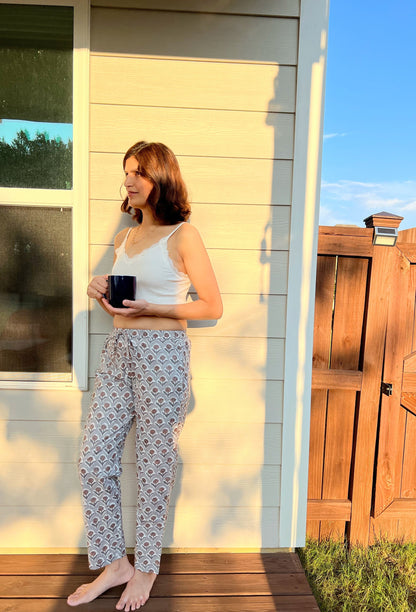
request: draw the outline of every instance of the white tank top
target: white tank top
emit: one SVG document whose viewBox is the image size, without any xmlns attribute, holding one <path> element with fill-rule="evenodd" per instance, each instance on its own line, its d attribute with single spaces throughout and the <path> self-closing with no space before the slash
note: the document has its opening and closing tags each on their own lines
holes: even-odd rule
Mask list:
<svg viewBox="0 0 416 612">
<path fill-rule="evenodd" d="M 116 257 L 111 274 L 136 276 L 136 299 L 144 299 L 150 303 L 161 304 L 180 304 L 185 303 L 190 285 L 189 277 L 176 268 L 168 253 L 167 242 L 175 231 L 181 227 L 181 222 L 172 232 L 141 252 L 131 257 L 126 254 L 125 247 L 128 236 L 132 228 L 129 229 L 122 243 L 116 250 Z"/>
</svg>

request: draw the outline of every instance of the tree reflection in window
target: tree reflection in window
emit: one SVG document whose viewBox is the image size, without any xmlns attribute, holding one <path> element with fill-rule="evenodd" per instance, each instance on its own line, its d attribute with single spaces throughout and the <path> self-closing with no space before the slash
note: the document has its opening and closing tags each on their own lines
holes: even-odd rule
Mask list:
<svg viewBox="0 0 416 612">
<path fill-rule="evenodd" d="M 72 147 L 72 142 L 65 143 L 60 139 L 49 139 L 48 133 L 38 133 L 32 141 L 26 131 L 21 130 L 10 144 L 0 139 L 0 186 L 5 187 L 38 188 L 71 189 Z"/>
<path fill-rule="evenodd" d="M 59 131 L 59 124 L 63 127 L 62 132 L 68 133 L 68 127 L 72 126 L 73 86 L 73 7 L 0 3 L 0 81 L 1 85 L 0 108 L 0 187 L 72 189 L 72 140 L 56 137 L 50 139 L 44 125 L 54 123 Z M 5 136 L 5 125 L 12 122 L 16 129 L 12 136 Z M 31 121 L 36 126 L 34 135 L 25 130 L 24 125 Z"/>
</svg>

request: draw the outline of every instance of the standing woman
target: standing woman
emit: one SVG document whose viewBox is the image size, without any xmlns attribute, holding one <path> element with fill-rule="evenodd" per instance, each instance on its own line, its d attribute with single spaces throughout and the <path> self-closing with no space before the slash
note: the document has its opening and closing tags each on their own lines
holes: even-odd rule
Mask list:
<svg viewBox="0 0 416 612">
<path fill-rule="evenodd" d="M 189 340 L 186 333 L 187 320 L 221 318 L 222 302 L 212 266 L 198 231 L 186 221 L 190 214 L 187 192 L 174 153 L 163 144 L 140 141 L 132 146 L 124 156 L 125 185 L 128 195 L 122 205 L 122 211 L 132 214 L 138 226 L 123 230 L 116 235 L 113 274 L 136 275 L 137 287 L 134 301 L 123 300 L 124 308 L 114 308 L 108 303 L 108 275 L 93 277 L 87 291 L 114 319 L 114 329 L 106 339 L 97 372 L 91 407 L 85 429 L 79 465 L 90 569 L 105 569 L 93 582 L 79 587 L 67 600 L 70 607 L 89 602 L 111 587 L 128 583 L 115 609 L 129 611 L 139 609 L 147 600 L 159 570 L 163 536 L 177 464 L 177 444 L 185 419 L 190 391 L 189 368 Z M 121 459 L 125 439 L 135 419 L 136 423 L 136 449 L 138 493 L 134 568 L 127 558 L 121 520 L 121 502 L 120 489 Z M 199 298 L 188 303 L 186 297 L 191 283 Z"/>
</svg>

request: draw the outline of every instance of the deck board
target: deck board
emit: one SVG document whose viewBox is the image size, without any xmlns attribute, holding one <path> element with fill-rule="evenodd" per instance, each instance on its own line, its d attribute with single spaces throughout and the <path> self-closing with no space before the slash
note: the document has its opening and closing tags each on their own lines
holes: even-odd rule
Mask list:
<svg viewBox="0 0 416 612">
<path fill-rule="evenodd" d="M 310 590 L 305 585 L 303 575 L 299 573 L 293 574 L 278 574 L 202 574 L 160 575 L 156 581 L 152 591 L 155 597 L 181 596 L 206 596 L 255 595 L 290 594 L 310 594 Z M 66 593 L 74 591 L 80 584 L 88 582 L 91 578 L 86 576 L 0 576 L 0 597 L 41 598 L 59 598 L 64 597 Z M 124 587 L 120 586 L 109 590 L 103 596 L 104 598 L 120 596 Z"/>
<path fill-rule="evenodd" d="M 161 561 L 160 574 L 171 573 L 190 573 L 194 574 L 203 573 L 281 573 L 304 572 L 298 556 L 293 553 L 177 553 L 162 555 Z M 18 575 L 69 575 L 96 575 L 97 571 L 89 570 L 87 555 L 60 554 L 58 555 L 50 554 L 24 555 L 0 555 L 0 575 L 16 575 L 16 559 L 18 563 Z M 129 555 L 130 561 L 134 558 Z"/>
<path fill-rule="evenodd" d="M 162 556 L 161 570 L 145 608 L 147 612 L 226 612 L 319 611 L 297 555 L 293 553 L 176 553 Z M 67 612 L 66 596 L 82 583 L 91 580 L 97 572 L 89 570 L 86 555 L 0 555 L 0 612 L 25 612 L 29 609 L 33 612 Z M 87 612 L 106 612 L 114 609 L 123 587 L 117 587 L 108 591 L 95 601 L 81 607 Z"/>
<path fill-rule="evenodd" d="M 234 597 L 220 598 L 208 597 L 191 598 L 181 597 L 168 599 L 151 597 L 143 609 L 147 612 L 276 612 L 320 612 L 313 596 L 300 596 L 295 598 L 288 596 L 275 596 L 255 597 Z M 30 612 L 66 612 L 70 609 L 64 600 L 39 599 L 30 603 Z M 90 604 L 84 604 L 82 608 L 83 612 L 114 612 L 116 599 L 99 599 L 99 607 L 95 601 Z M 10 600 L 0 600 L 0 612 L 28 612 L 28 599 Z"/>
</svg>

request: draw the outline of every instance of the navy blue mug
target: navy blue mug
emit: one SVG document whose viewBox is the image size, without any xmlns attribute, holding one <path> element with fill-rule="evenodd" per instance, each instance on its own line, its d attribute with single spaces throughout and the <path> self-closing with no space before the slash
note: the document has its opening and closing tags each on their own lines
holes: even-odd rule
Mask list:
<svg viewBox="0 0 416 612">
<path fill-rule="evenodd" d="M 136 284 L 136 276 L 120 275 L 108 275 L 109 299 L 110 304 L 115 308 L 125 308 L 122 302 L 126 299 L 131 300 L 135 300 Z"/>
</svg>

